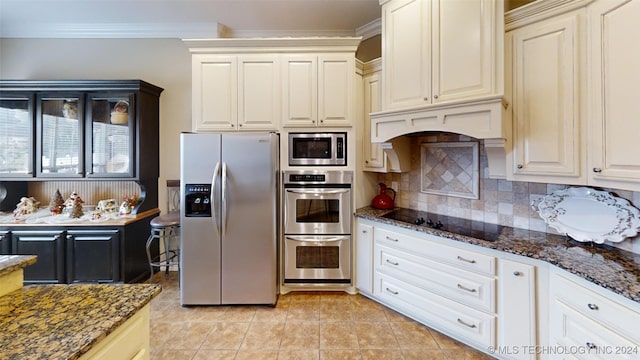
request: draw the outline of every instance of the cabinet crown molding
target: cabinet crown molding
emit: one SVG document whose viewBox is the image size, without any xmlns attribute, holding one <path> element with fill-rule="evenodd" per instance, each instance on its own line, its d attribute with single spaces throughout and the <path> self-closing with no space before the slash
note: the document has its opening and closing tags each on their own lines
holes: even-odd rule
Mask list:
<svg viewBox="0 0 640 360">
<path fill-rule="evenodd" d="M 531 23 L 539 21 L 565 12 L 584 7 L 595 0 L 538 0 L 518 8 L 512 10 L 505 13 L 505 31 L 509 31 Z"/>
<path fill-rule="evenodd" d="M 298 53 L 321 52 L 355 52 L 362 39 L 361 35 L 356 37 L 311 37 L 289 38 L 225 38 L 203 39 L 182 39 L 183 43 L 188 46 L 191 53 L 263 53 L 267 52 L 272 53 Z"/>
</svg>

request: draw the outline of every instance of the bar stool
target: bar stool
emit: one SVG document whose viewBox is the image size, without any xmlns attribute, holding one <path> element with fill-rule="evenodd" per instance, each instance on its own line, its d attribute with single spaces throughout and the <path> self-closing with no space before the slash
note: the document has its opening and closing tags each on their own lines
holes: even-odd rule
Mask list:
<svg viewBox="0 0 640 360">
<path fill-rule="evenodd" d="M 157 216 L 151 220 L 150 224 L 151 228 L 151 233 L 146 243 L 146 251 L 151 271 L 150 276 L 150 282 L 153 282 L 154 268 L 160 268 L 164 266 L 167 275 L 171 266 L 179 266 L 180 248 L 180 238 L 179 234 L 180 226 L 180 214 L 173 212 L 163 215 Z M 151 247 L 156 239 L 163 244 L 158 256 L 152 257 L 151 252 Z"/>
<path fill-rule="evenodd" d="M 180 180 L 166 180 L 167 200 L 167 214 L 158 216 L 152 219 L 150 223 L 151 228 L 151 232 L 146 244 L 146 251 L 150 268 L 150 282 L 153 282 L 154 268 L 158 268 L 165 267 L 165 272 L 168 274 L 170 267 L 175 266 L 180 270 L 180 233 Z M 156 240 L 158 239 L 160 251 L 158 255 L 153 257 L 151 253 L 151 248 Z"/>
</svg>

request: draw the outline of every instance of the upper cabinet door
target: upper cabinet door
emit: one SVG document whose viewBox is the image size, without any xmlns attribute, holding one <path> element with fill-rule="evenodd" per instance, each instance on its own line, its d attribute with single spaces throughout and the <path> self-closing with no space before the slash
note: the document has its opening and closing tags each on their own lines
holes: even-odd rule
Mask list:
<svg viewBox="0 0 640 360">
<path fill-rule="evenodd" d="M 640 37 L 640 2 L 629 0 L 598 0 L 588 8 L 589 33 L 590 41 L 589 65 L 590 133 L 589 139 L 590 143 L 589 179 L 590 185 L 640 191 L 640 143 L 637 138 L 640 133 L 640 65 L 640 49 L 637 44 Z"/>
<path fill-rule="evenodd" d="M 282 63 L 283 67 L 282 78 L 282 105 L 284 121 L 284 126 L 300 126 L 302 127 L 317 126 L 318 114 L 317 96 L 318 79 L 317 81 L 318 65 L 317 55 L 313 54 L 301 54 L 299 55 L 283 55 Z"/>
<path fill-rule="evenodd" d="M 355 88 L 354 84 L 355 80 L 355 60 L 353 54 L 330 54 L 318 56 L 318 88 L 317 92 L 318 96 L 317 103 L 319 126 L 351 126 L 354 116 Z"/>
<path fill-rule="evenodd" d="M 135 97 L 133 93 L 126 93 L 114 94 L 88 94 L 88 107 L 87 111 L 88 123 L 86 137 L 87 141 L 86 158 L 87 177 L 98 177 L 102 178 L 117 177 L 133 177 L 135 166 L 134 162 L 135 158 L 133 152 L 135 140 Z"/>
<path fill-rule="evenodd" d="M 274 130 L 278 128 L 280 113 L 280 65 L 278 55 L 259 54 L 261 55 L 244 55 L 238 57 L 238 126 L 238 130 Z"/>
<path fill-rule="evenodd" d="M 432 103 L 496 94 L 494 77 L 496 62 L 501 62 L 503 58 L 495 56 L 497 46 L 495 33 L 496 13 L 496 1 L 492 0 L 458 1 L 445 0 L 433 1 L 432 2 L 432 73 Z"/>
<path fill-rule="evenodd" d="M 192 114 L 193 128 L 194 132 L 207 131 L 235 130 L 237 122 L 237 88 L 237 57 L 220 55 L 192 55 L 192 92 L 193 102 Z"/>
<path fill-rule="evenodd" d="M 496 0 L 455 1 L 449 0 L 391 0 L 382 5 L 383 64 L 384 82 L 383 110 L 401 109 L 461 100 L 472 101 L 480 97 L 503 95 L 503 38 L 504 34 L 502 1 Z"/>
<path fill-rule="evenodd" d="M 31 94 L 17 94 L 13 95 L 4 93 L 0 95 L 0 178 L 34 177 L 33 152 L 33 138 L 34 134 L 33 111 L 33 98 Z"/>
<path fill-rule="evenodd" d="M 582 168 L 585 158 L 581 143 L 582 123 L 580 117 L 583 92 L 579 91 L 582 82 L 584 51 L 584 42 L 579 29 L 583 27 L 585 13 L 583 9 L 531 24 L 507 33 L 506 39 L 508 51 L 506 67 L 509 71 L 511 96 L 513 104 L 513 151 L 509 165 L 513 179 L 531 181 L 570 183 L 584 183 L 586 179 Z"/>
<path fill-rule="evenodd" d="M 403 108 L 430 104 L 431 84 L 431 27 L 430 23 L 431 13 L 430 1 L 420 0 L 395 0 L 382 5 L 383 54 L 382 58 L 384 75 L 383 80 L 384 86 L 383 109 Z"/>
<path fill-rule="evenodd" d="M 37 134 L 36 153 L 40 155 L 36 160 L 37 172 L 37 177 L 60 177 L 71 178 L 84 176 L 83 144 L 84 96 L 78 93 L 61 94 L 57 93 L 52 95 L 42 94 L 38 95 L 37 100 L 38 105 L 37 112 Z"/>
</svg>

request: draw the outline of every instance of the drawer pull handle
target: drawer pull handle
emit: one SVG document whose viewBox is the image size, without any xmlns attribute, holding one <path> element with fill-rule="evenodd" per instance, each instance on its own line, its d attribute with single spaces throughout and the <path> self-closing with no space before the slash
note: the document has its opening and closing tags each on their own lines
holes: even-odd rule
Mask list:
<svg viewBox="0 0 640 360">
<path fill-rule="evenodd" d="M 586 342 L 586 345 L 588 349 L 592 350 L 597 348 L 597 347 L 594 343 L 590 342 Z"/>
<path fill-rule="evenodd" d="M 396 242 L 400 241 L 399 240 L 395 238 L 392 238 L 388 236 L 384 237 L 388 240 Z"/>
<path fill-rule="evenodd" d="M 397 266 L 400 264 L 398 262 L 394 262 L 388 259 L 386 259 L 386 262 L 392 265 Z"/>
<path fill-rule="evenodd" d="M 470 328 L 476 328 L 476 325 L 474 324 L 470 324 L 464 321 L 459 318 L 457 318 L 457 322 Z"/>
<path fill-rule="evenodd" d="M 393 295 L 397 295 L 400 294 L 396 291 L 394 291 L 390 289 L 387 287 L 386 290 L 387 291 L 390 293 L 395 294 Z"/>
<path fill-rule="evenodd" d="M 478 290 L 470 288 L 464 286 L 460 284 L 457 284 L 457 287 L 463 290 L 474 293 Z"/>
<path fill-rule="evenodd" d="M 595 304 L 589 303 L 588 306 L 589 309 L 593 310 L 597 310 L 600 308 Z"/>
<path fill-rule="evenodd" d="M 470 260 L 460 256 L 457 256 L 457 259 L 461 261 L 467 262 L 473 264 L 477 263 L 476 262 L 476 261 L 472 259 L 473 260 Z"/>
</svg>

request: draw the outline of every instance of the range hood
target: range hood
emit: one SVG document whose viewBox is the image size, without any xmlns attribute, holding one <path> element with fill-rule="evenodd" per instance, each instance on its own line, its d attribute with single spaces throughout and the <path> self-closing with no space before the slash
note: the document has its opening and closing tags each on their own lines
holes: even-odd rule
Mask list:
<svg viewBox="0 0 640 360">
<path fill-rule="evenodd" d="M 489 164 L 489 177 L 501 179 L 506 178 L 506 159 L 507 135 L 511 130 L 505 113 L 508 106 L 501 95 L 472 100 L 451 102 L 426 106 L 383 111 L 370 114 L 371 124 L 371 141 L 380 143 L 391 164 L 390 169 L 397 172 L 406 169 L 408 147 L 403 135 L 424 132 L 438 131 L 460 134 L 483 140 Z"/>
</svg>

